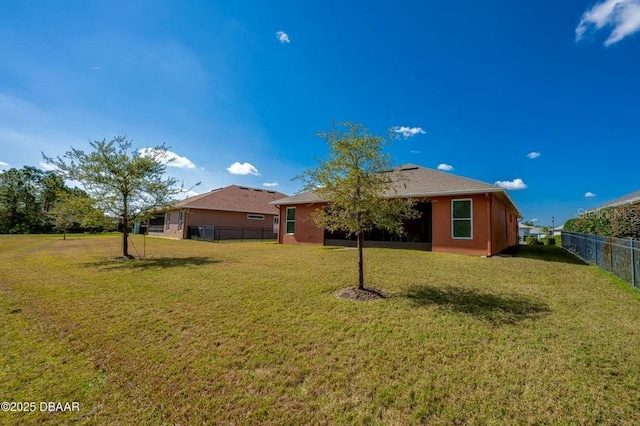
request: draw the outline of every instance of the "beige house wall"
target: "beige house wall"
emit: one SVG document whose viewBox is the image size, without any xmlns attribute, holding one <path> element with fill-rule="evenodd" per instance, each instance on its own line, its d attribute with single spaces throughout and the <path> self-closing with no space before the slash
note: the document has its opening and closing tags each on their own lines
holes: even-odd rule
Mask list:
<svg viewBox="0 0 640 426">
<path fill-rule="evenodd" d="M 261 228 L 274 229 L 274 218 L 278 214 L 270 214 L 226 211 L 195 209 L 185 209 L 183 210 L 173 210 L 165 213 L 165 223 L 163 232 L 149 233 L 149 235 L 180 239 L 187 238 L 188 234 L 187 231 L 189 226 L 207 226 L 257 228 Z M 249 219 L 247 215 L 259 215 L 264 216 L 264 220 L 254 219 Z"/>
</svg>

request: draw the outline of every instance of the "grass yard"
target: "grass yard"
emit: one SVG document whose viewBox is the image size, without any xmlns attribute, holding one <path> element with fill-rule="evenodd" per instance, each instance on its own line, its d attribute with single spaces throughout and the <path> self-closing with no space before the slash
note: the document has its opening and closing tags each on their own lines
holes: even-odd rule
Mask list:
<svg viewBox="0 0 640 426">
<path fill-rule="evenodd" d="M 333 292 L 357 283 L 357 254 L 356 250 L 268 243 L 213 243 L 146 238 L 146 259 L 117 261 L 120 239 L 116 236 L 72 236 L 66 241 L 50 236 L 0 236 L 0 401 L 79 402 L 80 411 L 54 412 L 0 412 L 0 424 L 362 424 L 640 424 L 640 293 L 593 267 L 582 264 L 555 246 L 524 246 L 517 257 L 480 257 L 385 249 L 364 250 L 367 284 L 385 290 L 391 297 L 381 301 L 357 302 L 335 298 Z M 132 254 L 143 253 L 143 237 L 134 236 Z"/>
</svg>

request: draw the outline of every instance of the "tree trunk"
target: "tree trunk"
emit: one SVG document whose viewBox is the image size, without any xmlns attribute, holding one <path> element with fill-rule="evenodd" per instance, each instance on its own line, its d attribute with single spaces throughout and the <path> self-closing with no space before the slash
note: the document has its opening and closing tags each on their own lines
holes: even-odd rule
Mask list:
<svg viewBox="0 0 640 426">
<path fill-rule="evenodd" d="M 128 220 L 126 216 L 123 219 L 123 229 L 122 231 L 123 235 L 122 252 L 123 258 L 128 258 L 130 257 L 128 251 Z"/>
<path fill-rule="evenodd" d="M 126 193 L 123 198 L 123 231 L 122 229 L 123 237 L 123 244 L 122 248 L 123 258 L 130 258 L 128 251 L 128 214 L 129 216 L 128 209 L 128 198 Z"/>
<path fill-rule="evenodd" d="M 359 259 L 359 282 L 358 289 L 364 289 L 364 278 L 363 255 L 363 248 L 364 236 L 364 232 L 360 231 L 357 235 L 357 243 Z"/>
</svg>

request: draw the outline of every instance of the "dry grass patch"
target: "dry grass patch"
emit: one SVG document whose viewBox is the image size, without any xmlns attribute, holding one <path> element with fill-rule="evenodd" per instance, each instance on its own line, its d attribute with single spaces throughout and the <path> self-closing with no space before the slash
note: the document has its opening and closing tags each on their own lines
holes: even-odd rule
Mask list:
<svg viewBox="0 0 640 426">
<path fill-rule="evenodd" d="M 0 351 L 0 395 L 6 400 L 79 401 L 80 413 L 0 413 L 0 424 L 131 424 L 283 424 L 389 424 L 512 423 L 632 424 L 640 422 L 640 334 L 640 300 L 638 294 L 592 267 L 580 264 L 554 247 L 525 247 L 518 258 L 486 258 L 399 250 L 369 249 L 365 250 L 367 285 L 384 290 L 389 298 L 365 304 L 334 297 L 335 292 L 357 283 L 357 252 L 309 246 L 284 246 L 271 243 L 210 243 L 146 238 L 146 258 L 127 261 L 109 260 L 118 252 L 119 238 L 110 236 L 74 237 L 64 242 L 53 236 L 0 236 L 0 328 L 3 334 Z M 145 245 L 141 237 L 133 237 L 140 255 Z"/>
</svg>

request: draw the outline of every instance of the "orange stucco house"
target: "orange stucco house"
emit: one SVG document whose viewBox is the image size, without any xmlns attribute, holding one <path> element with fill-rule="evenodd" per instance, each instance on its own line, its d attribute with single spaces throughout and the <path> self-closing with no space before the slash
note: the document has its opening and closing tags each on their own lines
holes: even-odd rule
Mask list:
<svg viewBox="0 0 640 426">
<path fill-rule="evenodd" d="M 278 232 L 279 209 L 270 203 L 275 200 L 286 197 L 286 194 L 270 190 L 234 185 L 216 189 L 178 202 L 171 208 L 151 219 L 148 228 L 148 235 L 180 239 L 192 237 L 201 228 L 206 227 L 210 230 L 215 227 L 228 238 L 240 238 L 244 235 L 248 237 L 262 236 L 266 238 L 273 238 Z"/>
<path fill-rule="evenodd" d="M 416 200 L 416 209 L 421 213 L 421 217 L 405 222 L 405 235 L 399 236 L 376 230 L 365 234 L 366 247 L 399 247 L 441 252 L 462 253 L 474 255 L 491 256 L 518 244 L 518 219 L 522 215 L 504 188 L 475 180 L 407 163 L 394 170 L 394 190 L 387 196 L 410 198 Z M 312 211 L 323 208 L 327 203 L 320 198 L 316 192 L 308 191 L 271 202 L 279 208 L 280 222 L 277 242 L 284 244 L 300 244 L 305 243 L 331 245 L 355 245 L 355 241 L 346 239 L 344 235 L 333 234 L 316 226 L 310 216 Z"/>
</svg>

